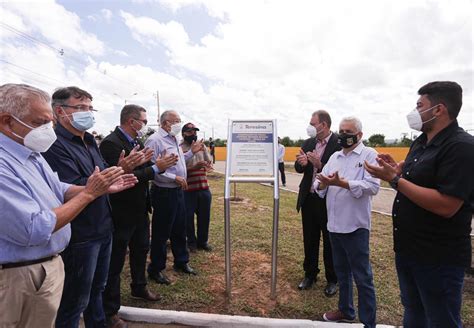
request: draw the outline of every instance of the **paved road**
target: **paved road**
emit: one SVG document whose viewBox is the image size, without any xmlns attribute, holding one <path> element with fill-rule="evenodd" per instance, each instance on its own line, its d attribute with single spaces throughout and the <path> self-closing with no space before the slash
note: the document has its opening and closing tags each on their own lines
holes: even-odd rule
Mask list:
<svg viewBox="0 0 474 328">
<path fill-rule="evenodd" d="M 372 207 L 373 211 L 378 212 L 385 214 L 390 215 L 394 198 L 396 194 L 394 190 L 387 188 L 381 188 L 378 194 L 373 198 Z M 281 189 L 286 190 L 297 193 L 299 188 L 298 187 L 302 177 L 302 174 L 289 172 L 286 172 L 286 187 L 281 187 Z M 225 161 L 217 161 L 214 165 L 215 171 L 220 173 L 225 174 Z"/>
</svg>

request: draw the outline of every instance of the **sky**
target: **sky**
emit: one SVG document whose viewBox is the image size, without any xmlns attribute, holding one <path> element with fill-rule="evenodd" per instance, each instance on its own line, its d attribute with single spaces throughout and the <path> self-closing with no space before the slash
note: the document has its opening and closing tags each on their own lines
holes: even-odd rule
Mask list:
<svg viewBox="0 0 474 328">
<path fill-rule="evenodd" d="M 51 93 L 58 87 L 75 85 L 93 94 L 93 106 L 97 109 L 95 130 L 106 135 L 119 123 L 120 111 L 126 101 L 146 107 L 149 122 L 156 123 L 158 99 L 161 112 L 172 109 L 180 113 L 183 122 L 194 122 L 200 129 L 200 137 L 227 138 L 228 119 L 277 119 L 278 135 L 295 139 L 306 138 L 306 131 L 312 112 L 323 108 L 330 113 L 333 121 L 332 131 L 337 131 L 340 120 L 346 116 L 356 116 L 362 121 L 364 138 L 380 132 L 389 140 L 416 133 L 407 126 L 406 115 L 416 106 L 418 88 L 431 81 L 448 80 L 459 82 L 463 89 L 463 106 L 458 117 L 459 124 L 474 135 L 473 84 L 473 0 L 412 0 L 408 1 L 374 0 L 343 1 L 295 0 L 109 0 L 95 1 L 47 0 L 25 1 L 0 0 L 0 83 L 27 83 Z"/>
</svg>

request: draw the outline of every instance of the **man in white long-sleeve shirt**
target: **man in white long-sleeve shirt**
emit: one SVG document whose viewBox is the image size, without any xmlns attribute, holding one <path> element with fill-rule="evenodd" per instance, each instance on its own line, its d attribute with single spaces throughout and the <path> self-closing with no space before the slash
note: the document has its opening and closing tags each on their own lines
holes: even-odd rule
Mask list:
<svg viewBox="0 0 474 328">
<path fill-rule="evenodd" d="M 281 139 L 282 138 L 278 137 L 278 160 L 279 170 L 282 182 L 283 187 L 287 186 L 286 185 L 286 180 L 284 162 L 285 150 L 285 146 L 281 143 Z"/>
<path fill-rule="evenodd" d="M 339 129 L 339 142 L 343 149 L 333 154 L 314 183 L 314 188 L 320 197 L 326 197 L 328 216 L 328 227 L 332 249 L 334 265 L 339 284 L 339 301 L 338 310 L 324 313 L 323 320 L 336 322 L 345 321 L 351 321 L 355 319 L 352 291 L 352 276 L 354 278 L 358 291 L 359 320 L 367 327 L 375 327 L 376 317 L 376 301 L 369 255 L 369 233 L 371 225 L 371 198 L 378 192 L 380 185 L 380 180 L 371 176 L 364 168 L 364 162 L 376 163 L 377 151 L 362 144 L 362 125 L 359 119 L 352 117 L 347 117 L 341 121 Z"/>
</svg>

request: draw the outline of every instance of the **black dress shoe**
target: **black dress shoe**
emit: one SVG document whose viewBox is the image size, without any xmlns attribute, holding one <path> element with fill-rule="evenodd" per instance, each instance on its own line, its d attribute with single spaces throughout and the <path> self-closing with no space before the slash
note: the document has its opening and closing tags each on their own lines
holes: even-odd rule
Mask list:
<svg viewBox="0 0 474 328">
<path fill-rule="evenodd" d="M 191 267 L 190 267 L 188 263 L 183 263 L 185 264 L 174 264 L 173 267 L 175 271 L 180 272 L 187 273 L 185 274 L 197 275 L 197 272 Z"/>
<path fill-rule="evenodd" d="M 316 279 L 308 277 L 305 277 L 298 286 L 298 289 L 302 290 L 309 289 L 315 281 Z"/>
<path fill-rule="evenodd" d="M 195 253 L 197 251 L 197 247 L 196 244 L 189 244 L 188 247 L 188 251 L 191 253 Z"/>
<path fill-rule="evenodd" d="M 157 292 L 156 294 L 152 292 L 147 288 L 146 287 L 138 290 L 132 290 L 131 293 L 131 297 L 134 298 L 141 299 L 154 302 L 154 301 L 158 301 L 162 299 L 162 298 Z"/>
<path fill-rule="evenodd" d="M 127 328 L 128 326 L 128 324 L 124 321 L 116 314 L 109 317 L 107 319 L 107 327 L 110 328 Z"/>
<path fill-rule="evenodd" d="M 338 288 L 336 283 L 333 283 L 329 282 L 326 286 L 324 290 L 324 294 L 328 297 L 333 296 L 337 293 Z"/>
<path fill-rule="evenodd" d="M 211 252 L 213 249 L 211 245 L 210 247 L 210 245 L 206 243 L 207 244 L 199 245 L 197 247 L 198 250 L 203 250 L 209 252 Z"/>
<path fill-rule="evenodd" d="M 149 278 L 160 284 L 170 285 L 171 283 L 171 281 L 161 272 L 157 273 L 159 274 L 149 273 Z"/>
</svg>

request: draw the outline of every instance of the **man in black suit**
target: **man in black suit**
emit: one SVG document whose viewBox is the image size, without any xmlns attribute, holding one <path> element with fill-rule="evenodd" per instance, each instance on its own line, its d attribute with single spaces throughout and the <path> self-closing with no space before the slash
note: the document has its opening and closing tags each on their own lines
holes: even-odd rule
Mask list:
<svg viewBox="0 0 474 328">
<path fill-rule="evenodd" d="M 139 181 L 134 187 L 110 197 L 114 227 L 112 252 L 107 284 L 103 297 L 104 310 L 108 319 L 108 327 L 126 327 L 126 323 L 117 316 L 120 305 L 120 275 L 124 264 L 127 246 L 130 250 L 131 292 L 132 297 L 138 298 L 150 301 L 158 301 L 161 297 L 148 289 L 145 274 L 146 259 L 149 250 L 150 226 L 148 214 L 151 210 L 151 205 L 148 184 L 154 177 L 176 163 L 177 158 L 172 155 L 158 158 L 156 163 L 151 162 L 153 151 L 149 149 L 144 149 L 143 143 L 140 139 L 148 132 L 146 110 L 142 107 L 130 104 L 123 107 L 120 118 L 120 125 L 100 143 L 100 150 L 105 161 L 110 165 L 115 165 L 124 158 L 134 158 L 128 167 L 123 170 L 132 172 Z"/>
<path fill-rule="evenodd" d="M 313 113 L 307 131 L 310 138 L 305 140 L 295 162 L 295 170 L 299 173 L 304 173 L 303 177 L 299 186 L 299 191 L 297 203 L 297 212 L 301 209 L 302 217 L 304 248 L 305 256 L 303 266 L 305 273 L 305 277 L 297 287 L 301 290 L 310 288 L 317 278 L 319 271 L 318 265 L 319 259 L 319 246 L 321 233 L 323 237 L 323 249 L 325 273 L 327 284 L 324 290 L 326 296 L 333 296 L 337 291 L 337 278 L 334 269 L 331 248 L 327 226 L 327 219 L 326 200 L 318 197 L 312 187 L 316 174 L 320 172 L 332 154 L 341 149 L 337 136 L 330 131 L 331 123 L 330 115 L 325 110 L 319 110 Z"/>
</svg>

